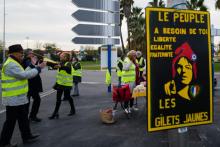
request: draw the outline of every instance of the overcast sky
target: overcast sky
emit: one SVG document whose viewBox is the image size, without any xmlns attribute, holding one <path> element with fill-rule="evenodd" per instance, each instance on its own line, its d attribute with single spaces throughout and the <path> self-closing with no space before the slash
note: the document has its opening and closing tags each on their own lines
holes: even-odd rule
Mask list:
<svg viewBox="0 0 220 147">
<path fill-rule="evenodd" d="M 37 43 L 56 43 L 57 46 L 63 50 L 79 49 L 80 47 L 79 45 L 75 45 L 70 41 L 77 35 L 71 31 L 72 27 L 76 25 L 78 22 L 72 18 L 71 14 L 78 9 L 77 7 L 72 4 L 71 0 L 6 0 L 6 47 L 12 44 L 17 43 L 21 43 L 25 49 L 28 43 L 28 47 L 35 48 Z M 214 7 L 215 0 L 205 0 L 205 3 L 208 7 L 211 13 L 211 23 L 215 25 L 215 27 L 220 29 L 220 11 L 216 11 Z M 4 39 L 3 38 L 3 0 L 0 0 L 0 40 Z M 150 0 L 135 0 L 135 5 L 143 8 L 147 6 L 147 5 Z M 126 29 L 126 25 L 123 25 L 123 34 L 125 41 L 127 36 Z M 219 38 L 215 40 L 217 44 L 219 42 Z"/>
</svg>

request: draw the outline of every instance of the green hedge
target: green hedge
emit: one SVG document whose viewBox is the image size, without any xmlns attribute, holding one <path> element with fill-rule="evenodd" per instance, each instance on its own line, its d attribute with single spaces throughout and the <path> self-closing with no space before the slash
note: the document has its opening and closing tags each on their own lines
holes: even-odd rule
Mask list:
<svg viewBox="0 0 220 147">
<path fill-rule="evenodd" d="M 220 72 L 220 62 L 218 62 L 214 64 L 215 73 L 216 72 Z"/>
<path fill-rule="evenodd" d="M 100 61 L 81 61 L 82 69 L 85 70 L 100 70 Z"/>
</svg>

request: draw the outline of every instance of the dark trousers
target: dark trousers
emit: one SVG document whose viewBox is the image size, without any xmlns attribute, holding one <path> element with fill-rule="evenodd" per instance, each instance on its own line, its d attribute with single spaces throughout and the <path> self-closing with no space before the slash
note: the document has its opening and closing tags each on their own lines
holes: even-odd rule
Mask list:
<svg viewBox="0 0 220 147">
<path fill-rule="evenodd" d="M 31 111 L 29 117 L 32 118 L 36 118 L 37 114 L 38 113 L 41 101 L 41 100 L 40 96 L 38 92 L 29 94 L 28 95 L 29 102 L 28 107 L 28 111 L 29 109 L 30 101 L 30 97 L 34 98 L 33 99 L 33 102 Z"/>
<path fill-rule="evenodd" d="M 12 137 L 13 132 L 15 127 L 16 122 L 18 119 L 18 123 L 22 138 L 23 139 L 27 139 L 31 134 L 29 122 L 28 117 L 27 109 L 27 104 L 23 105 L 17 106 L 6 106 L 6 120 L 3 126 L 2 133 L 1 131 L 0 145 L 4 145 L 9 144 Z"/>
<path fill-rule="evenodd" d="M 67 99 L 69 102 L 71 109 L 71 111 L 75 112 L 75 108 L 73 100 L 71 96 L 70 95 L 70 89 L 66 89 L 64 90 L 57 90 L 57 99 L 55 109 L 53 114 L 57 114 L 59 110 L 59 108 L 61 104 L 61 99 L 63 92 L 64 94 L 64 99 Z"/>
<path fill-rule="evenodd" d="M 74 82 L 74 90 L 73 94 L 75 95 L 79 95 L 79 93 L 78 82 Z"/>
<path fill-rule="evenodd" d="M 121 81 L 122 77 L 118 77 L 118 87 L 121 87 Z"/>
<path fill-rule="evenodd" d="M 132 97 L 129 101 L 125 101 L 124 104 L 124 108 L 128 108 L 129 103 L 131 108 L 132 106 L 133 108 L 134 100 Z"/>
<path fill-rule="evenodd" d="M 142 74 L 143 76 L 143 71 L 140 71 L 140 77 L 139 75 L 140 79 L 140 82 L 143 82 L 144 80 Z"/>
</svg>

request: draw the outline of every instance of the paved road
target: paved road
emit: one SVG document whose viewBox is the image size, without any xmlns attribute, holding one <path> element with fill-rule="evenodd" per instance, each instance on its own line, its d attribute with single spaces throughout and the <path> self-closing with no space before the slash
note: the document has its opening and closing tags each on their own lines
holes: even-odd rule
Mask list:
<svg viewBox="0 0 220 147">
<path fill-rule="evenodd" d="M 44 95 L 51 92 L 52 88 L 55 83 L 55 80 L 56 70 L 50 70 L 44 69 L 41 74 L 42 81 L 43 85 L 43 91 L 45 91 L 41 94 Z M 104 84 L 105 78 L 105 72 L 103 71 L 83 71 L 83 79 L 82 83 L 95 84 Z M 113 79 L 113 83 L 116 83 L 117 81 L 117 80 L 115 72 L 112 72 L 113 76 L 112 74 Z M 1 95 L 0 96 L 0 113 L 3 109 L 4 111 L 4 106 L 1 105 Z M 0 88 L 0 93 L 1 93 L 1 89 Z"/>
<path fill-rule="evenodd" d="M 98 71 L 86 71 L 84 74 L 83 82 L 80 86 L 80 97 L 74 98 L 74 100 L 76 107 L 76 115 L 71 117 L 67 116 L 70 109 L 68 102 L 63 102 L 60 109 L 60 119 L 56 120 L 48 120 L 48 117 L 52 112 L 54 108 L 56 94 L 53 93 L 43 98 L 40 110 L 39 117 L 43 118 L 42 123 L 31 123 L 32 130 L 41 134 L 40 140 L 32 144 L 26 146 L 31 147 L 52 147 L 50 146 L 59 147 L 63 146 L 68 147 L 131 147 L 135 146 L 140 147 L 169 147 L 169 133 L 176 134 L 177 130 L 152 133 L 147 133 L 146 128 L 146 100 L 143 98 L 138 101 L 140 111 L 133 112 L 131 119 L 127 119 L 119 106 L 116 115 L 117 122 L 113 125 L 106 125 L 102 124 L 99 118 L 99 110 L 104 108 L 111 107 L 113 104 L 111 98 L 111 94 L 107 93 L 107 88 L 103 81 L 106 73 Z M 189 127 L 188 140 L 188 145 L 194 147 L 220 147 L 220 141 L 219 139 L 220 135 L 220 98 L 219 100 L 220 93 L 218 89 L 215 94 L 214 121 L 213 125 L 206 125 L 194 127 Z M 46 71 L 42 73 L 42 78 L 44 82 L 44 90 L 49 91 L 54 83 L 55 71 Z M 12 140 L 12 141 L 18 143 L 20 147 L 22 147 L 21 139 L 17 126 Z M 0 127 L 2 126 L 5 118 L 5 113 L 0 113 Z M 220 75 L 216 75 L 219 80 L 220 82 Z M 116 83 L 116 80 L 112 81 Z M 173 139 L 175 140 L 175 134 Z"/>
</svg>

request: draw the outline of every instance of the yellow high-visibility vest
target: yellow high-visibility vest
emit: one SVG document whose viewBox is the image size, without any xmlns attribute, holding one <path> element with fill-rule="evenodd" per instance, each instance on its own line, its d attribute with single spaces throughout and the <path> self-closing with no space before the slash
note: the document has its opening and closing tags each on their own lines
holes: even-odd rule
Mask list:
<svg viewBox="0 0 220 147">
<path fill-rule="evenodd" d="M 144 58 L 142 56 L 139 61 L 139 63 L 137 59 L 136 60 L 136 64 L 137 62 L 139 66 L 143 64 L 144 60 Z M 144 71 L 144 67 L 140 68 L 139 67 L 139 71 Z"/>
<path fill-rule="evenodd" d="M 2 80 L 2 98 L 4 99 L 17 96 L 26 94 L 28 91 L 28 80 L 26 79 L 22 79 L 24 80 L 18 79 L 16 78 L 5 74 L 5 68 L 7 64 L 8 66 L 8 64 L 13 62 L 14 63 L 23 71 L 24 71 L 24 68 L 15 60 L 10 57 L 9 57 L 5 63 L 3 65 L 2 72 L 1 70 Z"/>
<path fill-rule="evenodd" d="M 117 71 L 117 75 L 118 77 L 122 77 L 122 72 L 118 66 L 118 63 L 122 63 L 123 66 L 123 61 L 120 59 L 118 59 L 117 62 L 117 68 L 116 66 Z"/>
<path fill-rule="evenodd" d="M 133 62 L 129 70 L 125 71 L 127 70 L 123 70 L 122 73 L 122 82 L 126 83 L 130 82 L 134 82 L 136 77 L 136 75 L 135 66 Z M 132 62 L 129 58 L 125 58 L 124 63 L 127 64 L 131 63 Z"/>
<path fill-rule="evenodd" d="M 109 85 L 111 84 L 111 76 L 109 70 L 107 69 L 106 73 L 106 77 L 105 82 L 108 86 Z"/>
<path fill-rule="evenodd" d="M 82 67 L 80 62 L 76 63 L 81 65 L 80 66 L 81 68 L 76 70 L 73 68 L 72 67 L 73 71 L 72 74 L 73 76 L 77 76 L 82 77 Z"/>
<path fill-rule="evenodd" d="M 68 73 L 64 70 L 59 70 L 58 68 L 56 79 L 56 83 L 63 86 L 73 86 L 73 76 L 72 78 L 73 69 L 71 65 L 71 73 L 70 74 Z M 64 65 L 66 66 L 68 63 L 67 61 Z"/>
</svg>

